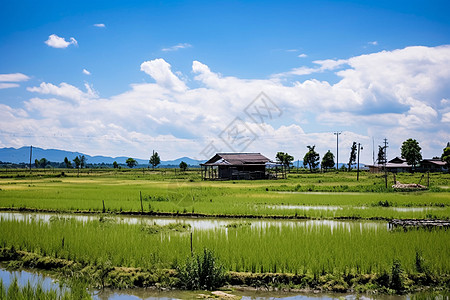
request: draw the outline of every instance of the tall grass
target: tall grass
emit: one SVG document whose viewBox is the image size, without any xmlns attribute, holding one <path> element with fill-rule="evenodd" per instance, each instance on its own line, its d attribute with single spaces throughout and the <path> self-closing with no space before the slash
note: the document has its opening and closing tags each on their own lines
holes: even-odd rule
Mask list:
<svg viewBox="0 0 450 300">
<path fill-rule="evenodd" d="M 294 227 L 287 223 L 259 228 L 252 228 L 248 226 L 195 231 L 193 235 L 193 250 L 212 249 L 228 271 L 301 273 L 309 273 L 317 275 L 328 273 L 351 273 L 358 274 L 391 272 L 392 263 L 396 258 L 408 274 L 416 272 L 416 253 L 420 252 L 423 260 L 421 264 L 432 274 L 450 274 L 450 236 L 446 230 L 432 230 L 390 231 L 376 227 L 362 227 L 358 224 L 334 227 L 322 226 L 307 227 L 299 226 Z M 106 223 L 97 221 L 83 223 L 73 220 L 60 220 L 49 223 L 39 221 L 31 222 L 11 221 L 1 220 L 0 225 L 0 245 L 33 252 L 52 257 L 63 258 L 89 264 L 99 264 L 109 261 L 114 266 L 140 267 L 149 269 L 158 268 L 174 268 L 190 254 L 190 234 L 185 232 L 164 231 L 156 234 L 150 234 L 139 225 Z"/>
</svg>

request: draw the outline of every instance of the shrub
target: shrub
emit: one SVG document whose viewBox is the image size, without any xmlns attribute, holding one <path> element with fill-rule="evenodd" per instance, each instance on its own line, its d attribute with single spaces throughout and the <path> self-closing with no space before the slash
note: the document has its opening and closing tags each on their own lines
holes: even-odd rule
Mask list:
<svg viewBox="0 0 450 300">
<path fill-rule="evenodd" d="M 399 260 L 394 260 L 393 262 L 391 275 L 390 282 L 390 288 L 398 292 L 403 290 L 404 289 L 403 282 L 403 270 L 401 264 Z"/>
<path fill-rule="evenodd" d="M 202 255 L 200 254 L 196 254 L 188 257 L 183 265 L 177 267 L 178 275 L 180 282 L 181 288 L 191 290 L 197 290 L 201 289 L 210 290 L 219 287 L 224 284 L 225 275 L 224 268 L 217 260 L 212 251 L 205 248 Z"/>
</svg>

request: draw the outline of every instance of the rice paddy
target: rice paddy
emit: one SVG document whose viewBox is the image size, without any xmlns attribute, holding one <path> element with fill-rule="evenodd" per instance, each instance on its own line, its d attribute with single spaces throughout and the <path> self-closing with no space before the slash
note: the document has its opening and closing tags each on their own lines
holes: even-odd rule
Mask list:
<svg viewBox="0 0 450 300">
<path fill-rule="evenodd" d="M 83 211 L 108 212 L 135 212 L 158 213 L 164 212 L 177 214 L 196 213 L 210 215 L 247 216 L 279 216 L 315 218 L 446 218 L 450 217 L 450 189 L 442 189 L 450 185 L 450 174 L 430 175 L 430 191 L 401 193 L 387 189 L 376 192 L 346 191 L 327 191 L 339 189 L 367 191 L 371 187 L 384 186 L 384 180 L 380 176 L 364 173 L 356 183 L 353 173 L 335 174 L 289 174 L 288 179 L 272 181 L 239 181 L 217 182 L 201 181 L 197 171 L 176 174 L 172 171 L 142 172 L 138 170 L 123 172 L 95 170 L 88 174 L 83 172 L 78 178 L 75 173 L 65 173 L 65 177 L 57 173 L 37 173 L 33 175 L 8 172 L 0 172 L 0 208 L 51 210 L 69 212 Z M 401 174 L 396 179 L 405 182 L 417 182 L 421 180 L 420 175 Z M 312 192 L 297 191 L 309 186 Z M 415 207 L 426 209 L 408 209 Z M 317 209 L 306 209 L 313 206 Z M 329 209 L 335 206 L 339 209 Z"/>
<path fill-rule="evenodd" d="M 394 259 L 398 259 L 407 272 L 411 273 L 415 272 L 415 253 L 420 252 L 426 262 L 430 272 L 437 275 L 450 273 L 450 236 L 446 230 L 414 230 L 406 232 L 396 230 L 391 231 L 381 226 L 366 226 L 362 223 L 344 222 L 336 222 L 331 226 L 317 224 L 306 226 L 296 226 L 288 222 L 268 223 L 264 227 L 238 226 L 219 227 L 212 229 L 195 231 L 193 238 L 193 248 L 200 249 L 207 248 L 213 250 L 224 263 L 227 270 L 240 272 L 307 273 L 317 275 L 329 273 L 355 273 L 359 274 L 388 272 Z M 50 222 L 6 220 L 2 218 L 0 224 L 0 245 L 56 258 L 62 258 L 92 264 L 108 261 L 117 266 L 147 268 L 171 268 L 190 254 L 190 226 L 182 226 L 162 225 L 118 224 L 112 221 L 95 221 L 81 222 L 74 219 L 56 218 Z"/>
<path fill-rule="evenodd" d="M 450 219 L 450 174 L 430 174 L 429 191 L 401 193 L 384 187 L 384 179 L 378 175 L 362 173 L 359 182 L 355 182 L 355 173 L 291 174 L 287 179 L 272 181 L 235 181 L 219 182 L 201 181 L 197 171 L 182 173 L 168 170 L 152 172 L 145 170 L 99 170 L 83 171 L 78 177 L 76 173 L 42 170 L 31 174 L 9 171 L 0 173 L 0 229 L 0 247 L 34 253 L 40 256 L 77 262 L 83 265 L 101 266 L 106 264 L 119 267 L 147 270 L 175 270 L 193 251 L 212 250 L 227 272 L 243 272 L 250 274 L 298 274 L 315 280 L 322 276 L 338 276 L 332 278 L 370 274 L 389 277 L 397 263 L 409 278 L 425 273 L 443 284 L 448 283 L 450 271 L 450 236 L 445 229 L 390 230 L 385 220 L 395 218 Z M 422 174 L 399 174 L 396 179 L 402 182 L 419 182 Z M 181 217 L 194 215 L 197 219 Z M 348 282 L 339 288 L 350 287 Z M 356 221 L 341 221 L 349 218 Z"/>
</svg>

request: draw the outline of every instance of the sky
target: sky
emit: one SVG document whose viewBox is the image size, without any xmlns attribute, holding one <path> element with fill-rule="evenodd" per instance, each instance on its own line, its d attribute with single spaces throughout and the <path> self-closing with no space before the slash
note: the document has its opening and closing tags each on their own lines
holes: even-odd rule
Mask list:
<svg viewBox="0 0 450 300">
<path fill-rule="evenodd" d="M 301 161 L 311 145 L 322 157 L 329 149 L 336 155 L 337 142 L 335 132 L 339 132 L 339 163 L 347 162 L 353 141 L 361 144 L 361 162 L 371 164 L 385 138 L 388 143 L 388 158 L 399 156 L 402 142 L 412 137 L 420 143 L 423 158 L 440 156 L 450 137 L 450 3 L 446 1 L 135 1 L 18 1 L 2 1 L 0 12 L 0 148 L 30 146 L 81 152 L 91 155 L 120 156 L 148 159 L 155 149 L 164 161 L 186 156 L 196 159 L 206 160 L 216 152 L 259 152 L 274 160 L 278 151 L 287 152 Z"/>
</svg>

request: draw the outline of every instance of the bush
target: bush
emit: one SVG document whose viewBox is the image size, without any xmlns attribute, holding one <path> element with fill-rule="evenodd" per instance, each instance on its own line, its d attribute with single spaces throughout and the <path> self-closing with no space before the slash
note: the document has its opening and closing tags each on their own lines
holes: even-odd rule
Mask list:
<svg viewBox="0 0 450 300">
<path fill-rule="evenodd" d="M 393 262 L 391 275 L 390 284 L 390 288 L 398 292 L 402 291 L 404 289 L 403 282 L 403 270 L 401 264 L 399 260 L 394 260 Z"/>
<path fill-rule="evenodd" d="M 191 290 L 201 290 L 199 289 L 211 290 L 223 285 L 225 278 L 225 274 L 223 266 L 218 262 L 212 251 L 205 248 L 202 255 L 200 254 L 190 256 L 183 265 L 177 267 L 178 275 L 180 282 L 181 288 Z"/>
</svg>

